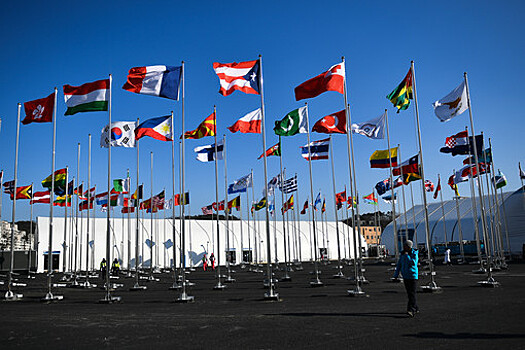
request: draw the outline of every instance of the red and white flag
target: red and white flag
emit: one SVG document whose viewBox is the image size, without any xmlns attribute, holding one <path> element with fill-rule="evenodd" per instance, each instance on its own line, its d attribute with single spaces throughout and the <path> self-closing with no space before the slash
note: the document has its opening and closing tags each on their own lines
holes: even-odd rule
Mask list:
<svg viewBox="0 0 525 350">
<path fill-rule="evenodd" d="M 226 97 L 237 90 L 250 94 L 260 94 L 259 78 L 260 74 L 259 60 L 252 60 L 254 61 L 238 62 L 223 64 L 217 62 L 213 63 L 213 67 L 220 80 L 220 88 L 219 93 Z"/>
<path fill-rule="evenodd" d="M 295 95 L 296 101 L 315 97 L 327 91 L 335 91 L 344 94 L 345 68 L 342 62 L 331 67 L 325 72 L 301 84 L 295 88 Z"/>
<path fill-rule="evenodd" d="M 25 113 L 26 115 L 21 124 L 28 124 L 34 122 L 42 123 L 47 122 L 52 122 L 53 116 L 55 94 L 53 93 L 47 97 L 31 101 L 25 102 L 24 107 Z"/>
<path fill-rule="evenodd" d="M 30 202 L 30 204 L 41 203 L 45 204 L 49 204 L 50 202 L 50 191 L 43 191 L 41 192 L 34 192 L 33 194 L 33 198 Z"/>
<path fill-rule="evenodd" d="M 262 113 L 260 108 L 247 114 L 243 117 L 236 121 L 236 123 L 227 128 L 233 133 L 239 131 L 242 133 L 261 133 L 261 129 Z"/>
<path fill-rule="evenodd" d="M 436 187 L 435 191 L 433 195 L 433 199 L 436 199 L 441 189 L 440 178 L 438 179 L 438 183 Z"/>
<path fill-rule="evenodd" d="M 434 184 L 429 180 L 425 180 L 425 188 L 426 192 L 430 192 L 434 191 Z"/>
<path fill-rule="evenodd" d="M 337 133 L 346 134 L 346 115 L 345 110 L 341 110 L 341 111 L 328 115 L 317 121 L 314 125 L 312 129 L 313 132 L 324 133 L 328 134 Z"/>
</svg>

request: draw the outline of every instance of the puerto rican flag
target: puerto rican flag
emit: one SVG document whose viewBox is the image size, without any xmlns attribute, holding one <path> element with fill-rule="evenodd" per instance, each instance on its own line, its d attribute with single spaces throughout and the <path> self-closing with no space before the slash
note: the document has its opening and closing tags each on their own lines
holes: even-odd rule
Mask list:
<svg viewBox="0 0 525 350">
<path fill-rule="evenodd" d="M 127 81 L 122 88 L 125 90 L 136 93 L 161 97 L 174 100 L 178 100 L 179 96 L 179 91 L 182 74 L 182 66 L 176 66 L 154 65 L 156 66 L 137 67 L 131 68 L 128 74 Z"/>
<path fill-rule="evenodd" d="M 329 139 L 323 139 L 325 140 L 314 141 L 310 143 L 310 148 L 311 160 L 317 160 L 328 159 L 329 145 L 330 142 Z M 309 155 L 309 149 L 308 144 L 301 147 L 301 154 L 304 159 L 308 161 Z"/>
<path fill-rule="evenodd" d="M 238 90 L 248 94 L 260 94 L 260 88 L 259 84 L 260 74 L 260 69 L 259 60 L 255 60 L 251 61 L 243 62 L 236 63 L 238 62 L 223 64 L 217 62 L 213 63 L 213 67 L 220 80 L 220 88 L 219 93 L 224 96 L 228 96 L 236 90 Z"/>
<path fill-rule="evenodd" d="M 172 123 L 171 116 L 163 116 L 149 119 L 140 124 L 135 130 L 135 140 L 138 140 L 144 136 L 148 136 L 158 140 L 165 141 L 172 141 Z"/>
<path fill-rule="evenodd" d="M 247 114 L 243 117 L 236 121 L 236 123 L 227 128 L 233 133 L 239 131 L 242 133 L 261 133 L 261 125 L 262 115 L 261 108 L 258 109 Z"/>
</svg>

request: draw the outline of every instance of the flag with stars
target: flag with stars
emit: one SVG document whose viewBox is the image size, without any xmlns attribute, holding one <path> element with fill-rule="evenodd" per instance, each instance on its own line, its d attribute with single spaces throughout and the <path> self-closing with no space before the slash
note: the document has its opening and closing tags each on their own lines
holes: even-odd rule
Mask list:
<svg viewBox="0 0 525 350">
<path fill-rule="evenodd" d="M 138 140 L 144 136 L 148 136 L 158 140 L 165 141 L 172 141 L 172 125 L 171 116 L 163 116 L 149 119 L 141 123 L 135 130 L 135 139 Z"/>
<path fill-rule="evenodd" d="M 238 90 L 248 94 L 260 94 L 260 88 L 259 84 L 260 70 L 259 60 L 254 60 L 252 61 L 228 63 L 225 64 L 217 62 L 213 63 L 213 67 L 220 80 L 220 88 L 219 93 L 224 96 L 228 96 L 236 90 Z"/>
</svg>

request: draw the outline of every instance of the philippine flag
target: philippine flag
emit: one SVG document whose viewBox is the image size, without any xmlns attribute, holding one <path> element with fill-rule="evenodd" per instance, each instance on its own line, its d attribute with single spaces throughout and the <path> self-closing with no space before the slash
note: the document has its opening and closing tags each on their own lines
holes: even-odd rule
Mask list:
<svg viewBox="0 0 525 350">
<path fill-rule="evenodd" d="M 163 141 L 172 141 L 172 125 L 171 116 L 164 116 L 162 117 L 152 118 L 145 121 L 138 126 L 135 130 L 135 139 L 138 140 L 144 136 L 149 136 L 155 139 Z"/>
<path fill-rule="evenodd" d="M 309 147 L 310 149 L 311 160 L 315 160 L 328 159 L 329 145 L 330 142 L 329 139 L 323 139 L 325 140 L 314 141 L 310 143 L 310 148 L 307 143 L 307 145 L 301 147 L 302 157 L 307 161 L 309 157 Z"/>
<path fill-rule="evenodd" d="M 182 66 L 174 66 L 156 65 L 154 66 L 138 67 L 130 68 L 127 81 L 122 88 L 125 90 L 140 94 L 156 96 L 176 100 L 179 98 L 179 90 L 182 74 Z"/>
<path fill-rule="evenodd" d="M 261 125 L 262 115 L 260 108 L 247 114 L 243 117 L 239 119 L 236 123 L 227 128 L 233 133 L 239 131 L 242 133 L 261 133 Z"/>
</svg>

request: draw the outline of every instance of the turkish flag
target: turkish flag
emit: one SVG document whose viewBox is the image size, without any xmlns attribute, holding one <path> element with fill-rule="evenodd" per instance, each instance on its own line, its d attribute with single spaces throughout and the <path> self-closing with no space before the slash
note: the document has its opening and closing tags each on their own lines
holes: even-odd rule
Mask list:
<svg viewBox="0 0 525 350">
<path fill-rule="evenodd" d="M 345 110 L 341 110 L 341 111 L 328 115 L 317 121 L 314 125 L 312 129 L 313 132 L 323 133 L 328 134 L 337 133 L 346 134 L 346 115 Z"/>
<path fill-rule="evenodd" d="M 35 122 L 41 123 L 46 122 L 52 122 L 54 106 L 55 94 L 53 93 L 47 97 L 27 102 L 24 103 L 24 108 L 26 115 L 22 123 L 23 125 Z"/>
<path fill-rule="evenodd" d="M 315 97 L 327 91 L 335 91 L 344 94 L 345 68 L 343 63 L 341 63 L 331 67 L 329 70 L 301 84 L 295 88 L 295 95 L 296 101 Z"/>
</svg>

